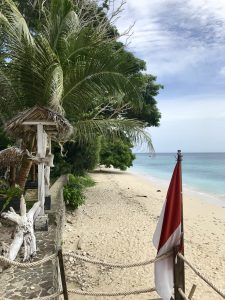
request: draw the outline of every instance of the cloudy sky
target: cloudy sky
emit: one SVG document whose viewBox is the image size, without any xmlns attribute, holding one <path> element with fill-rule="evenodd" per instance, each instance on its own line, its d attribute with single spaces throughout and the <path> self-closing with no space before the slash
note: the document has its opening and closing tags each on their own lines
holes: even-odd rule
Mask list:
<svg viewBox="0 0 225 300">
<path fill-rule="evenodd" d="M 128 0 L 123 12 L 117 24 L 121 33 L 134 22 L 133 34 L 129 41 L 129 49 L 147 62 L 147 72 L 158 76 L 158 82 L 164 85 L 164 89 L 157 98 L 159 108 L 162 113 L 161 127 L 150 129 L 156 152 L 175 151 L 180 148 L 185 152 L 225 152 L 225 0 Z"/>
</svg>

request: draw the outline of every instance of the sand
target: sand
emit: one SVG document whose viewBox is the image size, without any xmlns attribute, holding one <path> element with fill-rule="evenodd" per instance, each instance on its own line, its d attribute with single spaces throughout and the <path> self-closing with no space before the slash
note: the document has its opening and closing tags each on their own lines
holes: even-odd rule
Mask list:
<svg viewBox="0 0 225 300">
<path fill-rule="evenodd" d="M 73 251 L 91 258 L 100 259 L 111 262 L 124 263 L 144 261 L 155 257 L 156 251 L 151 242 L 153 233 L 166 195 L 166 188 L 160 183 L 152 182 L 143 177 L 126 172 L 118 172 L 112 171 L 96 172 L 91 175 L 96 182 L 96 186 L 88 189 L 86 193 L 87 197 L 86 204 L 79 208 L 76 212 L 67 214 L 67 221 L 64 232 L 64 243 L 63 248 L 64 252 Z M 184 194 L 185 257 L 192 263 L 216 285 L 225 291 L 225 208 L 210 204 L 192 194 L 193 195 Z M 74 277 L 73 283 L 68 283 L 69 287 L 91 291 L 101 291 L 105 292 L 126 291 L 154 287 L 153 265 L 123 270 L 94 266 L 84 263 L 78 263 L 73 268 L 73 263 L 67 263 L 67 274 Z M 196 284 L 197 288 L 193 299 L 215 300 L 221 298 L 193 273 L 190 269 L 186 266 L 186 292 L 190 291 L 192 284 Z M 156 292 L 149 294 L 145 294 L 122 297 L 98 297 L 70 295 L 70 300 L 91 299 L 141 299 L 145 300 L 160 299 Z"/>
</svg>

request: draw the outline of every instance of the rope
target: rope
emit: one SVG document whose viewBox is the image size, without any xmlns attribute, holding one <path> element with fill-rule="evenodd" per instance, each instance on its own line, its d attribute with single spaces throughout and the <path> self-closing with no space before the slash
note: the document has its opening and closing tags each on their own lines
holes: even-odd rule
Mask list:
<svg viewBox="0 0 225 300">
<path fill-rule="evenodd" d="M 28 298 L 31 300 L 49 300 L 54 298 L 64 293 L 62 292 L 57 292 L 53 294 L 48 296 L 33 298 Z M 0 300 L 11 300 L 13 299 L 5 298 L 0 298 Z"/>
<path fill-rule="evenodd" d="M 22 263 L 15 261 L 13 261 L 3 256 L 0 256 L 0 262 L 3 262 L 8 264 L 11 265 L 24 268 L 34 267 L 40 265 L 57 257 L 57 254 L 55 253 L 38 261 L 26 263 Z"/>
<path fill-rule="evenodd" d="M 154 292 L 155 290 L 155 288 L 149 288 L 151 289 L 146 289 L 133 291 L 115 292 L 116 293 L 99 292 L 90 292 L 80 291 L 72 289 L 69 289 L 68 292 L 70 293 L 74 293 L 78 295 L 89 296 L 106 296 L 110 297 L 117 296 L 126 296 L 136 294 L 134 295 L 140 294 Z"/>
<path fill-rule="evenodd" d="M 88 258 L 72 253 L 65 253 L 62 255 L 67 256 L 68 256 L 76 258 L 79 260 L 85 261 L 85 262 L 94 264 L 99 265 L 116 268 L 129 268 L 143 266 L 150 264 L 168 257 L 171 256 L 172 252 L 171 251 L 167 253 L 157 257 L 154 259 L 141 262 L 124 264 L 118 264 L 114 263 L 102 262 L 98 260 L 92 260 Z"/>
<path fill-rule="evenodd" d="M 188 262 L 184 256 L 180 253 L 176 254 L 194 271 L 196 275 L 197 275 L 204 281 L 214 290 L 224 299 L 225 299 L 225 293 L 223 292 L 219 289 L 204 276 L 194 267 L 193 267 L 191 263 Z"/>
</svg>

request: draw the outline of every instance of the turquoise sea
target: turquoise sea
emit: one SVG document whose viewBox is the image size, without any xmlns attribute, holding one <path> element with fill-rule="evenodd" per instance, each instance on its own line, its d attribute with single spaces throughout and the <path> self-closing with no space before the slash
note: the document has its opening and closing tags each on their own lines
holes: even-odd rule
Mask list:
<svg viewBox="0 0 225 300">
<path fill-rule="evenodd" d="M 183 189 L 191 192 L 198 193 L 203 198 L 216 204 L 223 205 L 225 204 L 225 153 L 183 153 L 182 170 Z M 140 154 L 135 154 L 136 158 L 130 171 L 143 175 L 152 179 L 152 180 L 156 179 L 162 181 L 165 185 L 169 185 L 173 170 L 176 163 L 176 153 L 161 153 L 150 155 L 146 153 L 142 153 Z"/>
</svg>

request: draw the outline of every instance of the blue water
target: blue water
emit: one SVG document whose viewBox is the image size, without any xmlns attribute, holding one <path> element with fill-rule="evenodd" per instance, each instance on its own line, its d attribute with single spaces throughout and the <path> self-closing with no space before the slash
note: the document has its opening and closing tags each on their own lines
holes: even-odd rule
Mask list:
<svg viewBox="0 0 225 300">
<path fill-rule="evenodd" d="M 183 153 L 182 170 L 182 176 L 183 186 L 191 191 L 195 191 L 202 195 L 206 194 L 220 200 L 225 201 L 225 153 Z M 176 161 L 176 153 L 161 153 L 150 156 L 147 154 L 136 154 L 136 158 L 131 169 L 130 170 L 146 176 L 162 180 L 169 184 Z"/>
</svg>

